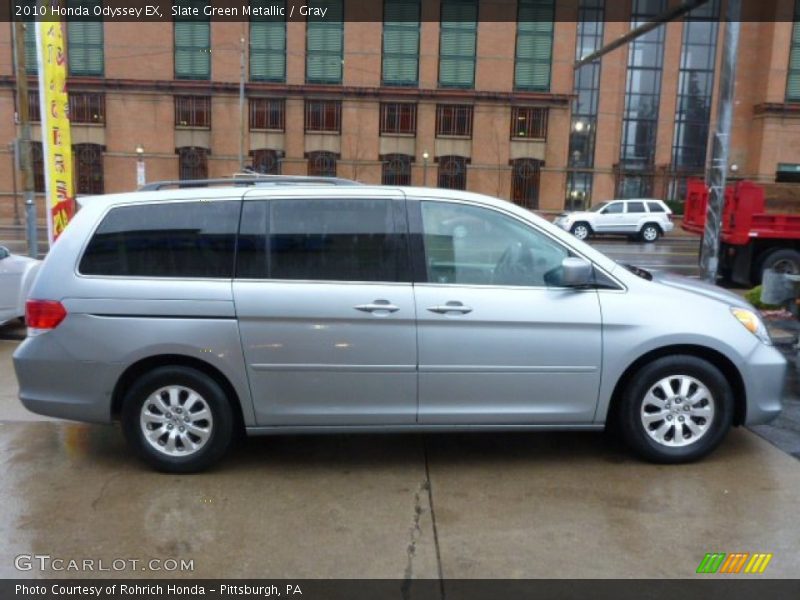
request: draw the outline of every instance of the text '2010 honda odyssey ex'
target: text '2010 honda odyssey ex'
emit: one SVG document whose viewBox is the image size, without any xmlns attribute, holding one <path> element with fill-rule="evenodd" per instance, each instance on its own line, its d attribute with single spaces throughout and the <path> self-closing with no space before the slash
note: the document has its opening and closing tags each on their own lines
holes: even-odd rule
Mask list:
<svg viewBox="0 0 800 600">
<path fill-rule="evenodd" d="M 13 356 L 23 405 L 39 414 L 103 424 L 119 419 L 127 439 L 142 457 L 161 470 L 184 472 L 200 470 L 222 456 L 238 429 L 254 434 L 342 432 L 598 430 L 613 422 L 632 449 L 649 460 L 670 463 L 694 460 L 715 449 L 732 425 L 765 423 L 779 414 L 786 361 L 773 347 L 758 314 L 740 298 L 714 286 L 619 265 L 566 232 L 506 201 L 453 190 L 297 183 L 159 190 L 89 198 L 54 246 L 35 281 L 27 305 L 29 335 Z"/>
</svg>

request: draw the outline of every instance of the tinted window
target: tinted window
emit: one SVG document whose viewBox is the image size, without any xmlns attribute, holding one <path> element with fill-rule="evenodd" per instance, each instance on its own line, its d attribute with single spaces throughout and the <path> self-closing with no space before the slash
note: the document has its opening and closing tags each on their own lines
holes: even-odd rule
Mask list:
<svg viewBox="0 0 800 600">
<path fill-rule="evenodd" d="M 84 274 L 161 277 L 232 277 L 236 231 L 241 203 L 237 201 L 220 202 L 199 202 L 158 204 L 120 207 L 111 210 L 95 232 L 80 263 L 80 272 Z"/>
<path fill-rule="evenodd" d="M 608 205 L 602 212 L 602 214 L 618 214 L 623 212 L 623 203 L 618 202 L 614 203 Z"/>
<path fill-rule="evenodd" d="M 644 202 L 627 202 L 627 213 L 644 213 L 645 211 Z"/>
<path fill-rule="evenodd" d="M 240 235 L 237 277 L 300 280 L 366 281 L 408 281 L 406 236 L 397 233 L 401 228 L 403 205 L 391 200 L 371 200 L 326 199 L 322 200 L 274 200 L 262 202 L 245 202 Z M 266 231 L 270 232 L 267 244 Z"/>
<path fill-rule="evenodd" d="M 422 215 L 427 278 L 430 283 L 526 286 L 560 285 L 561 261 L 570 254 L 566 249 L 534 229 L 510 217 L 489 209 L 452 203 L 422 202 Z"/>
<path fill-rule="evenodd" d="M 665 212 L 665 211 L 663 207 L 660 203 L 656 202 L 648 202 L 647 204 L 650 211 L 651 212 L 661 212 L 661 213 Z"/>
</svg>

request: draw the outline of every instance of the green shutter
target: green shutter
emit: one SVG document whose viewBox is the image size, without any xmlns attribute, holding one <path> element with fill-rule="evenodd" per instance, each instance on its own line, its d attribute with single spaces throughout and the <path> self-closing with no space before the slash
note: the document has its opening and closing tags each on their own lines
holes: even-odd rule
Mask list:
<svg viewBox="0 0 800 600">
<path fill-rule="evenodd" d="M 342 0 L 313 0 L 308 3 L 308 7 L 319 7 L 328 9 L 325 17 L 308 17 L 307 25 L 306 56 L 306 83 L 340 84 L 342 80 L 344 37 Z"/>
<path fill-rule="evenodd" d="M 85 76 L 104 76 L 104 45 L 103 22 L 75 21 L 68 21 L 67 30 L 68 63 L 70 75 Z M 94 7 L 100 4 L 99 0 L 77 0 L 70 2 L 70 6 L 85 6 L 93 15 Z"/>
<path fill-rule="evenodd" d="M 786 96 L 788 101 L 800 101 L 800 22 L 794 22 L 791 46 Z M 795 18 L 800 17 L 800 7 L 799 5 Z"/>
<path fill-rule="evenodd" d="M 550 85 L 552 54 L 553 23 L 554 11 L 553 0 L 519 0 L 515 72 L 515 89 L 549 91 Z"/>
<path fill-rule="evenodd" d="M 211 54 L 210 41 L 210 23 L 207 17 L 195 17 L 183 19 L 174 19 L 174 51 L 175 77 L 179 79 L 210 79 Z M 195 7 L 199 9 L 199 14 L 203 15 L 204 7 L 208 4 L 208 0 L 180 0 L 175 2 L 176 5 Z"/>
<path fill-rule="evenodd" d="M 441 7 L 440 43 L 439 54 L 439 85 L 443 87 L 474 88 L 476 53 L 478 4 L 476 0 L 443 0 Z"/>
<path fill-rule="evenodd" d="M 270 17 L 254 17 L 250 24 L 250 79 L 256 81 L 286 82 L 286 24 L 285 17 L 278 16 Z M 275 7 L 285 7 L 285 1 L 267 0 L 252 0 L 252 6 Z"/>
<path fill-rule="evenodd" d="M 382 79 L 384 85 L 418 86 L 419 41 L 420 37 L 420 0 L 385 0 L 384 7 L 383 52 Z"/>
<path fill-rule="evenodd" d="M 24 39 L 25 49 L 25 60 L 26 72 L 31 75 L 34 75 L 38 73 L 37 50 L 35 33 L 36 25 L 34 21 L 27 21 L 26 26 Z"/>
</svg>

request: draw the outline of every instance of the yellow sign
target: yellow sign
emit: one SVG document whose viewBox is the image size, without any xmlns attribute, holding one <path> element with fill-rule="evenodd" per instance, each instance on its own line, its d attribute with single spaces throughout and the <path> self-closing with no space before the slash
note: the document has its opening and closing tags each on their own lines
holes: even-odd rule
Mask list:
<svg viewBox="0 0 800 600">
<path fill-rule="evenodd" d="M 48 233 L 51 245 L 66 227 L 75 210 L 70 125 L 68 115 L 68 97 L 66 87 L 67 65 L 67 56 L 62 21 L 36 21 L 36 31 L 42 135 L 42 145 L 45 167 L 46 197 Z"/>
</svg>

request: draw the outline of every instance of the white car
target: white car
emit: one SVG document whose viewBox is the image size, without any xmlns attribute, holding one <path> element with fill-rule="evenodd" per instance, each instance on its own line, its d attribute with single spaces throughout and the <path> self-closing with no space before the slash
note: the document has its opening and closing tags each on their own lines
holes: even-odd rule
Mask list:
<svg viewBox="0 0 800 600">
<path fill-rule="evenodd" d="M 583 240 L 594 234 L 605 234 L 628 235 L 649 243 L 655 242 L 660 236 L 672 230 L 674 226 L 671 220 L 672 211 L 663 201 L 654 199 L 631 199 L 627 200 L 614 200 L 600 203 L 594 206 L 588 211 L 579 211 L 559 214 L 553 223 L 563 229 L 570 232 L 579 239 Z"/>
<path fill-rule="evenodd" d="M 7 248 L 0 246 L 0 325 L 16 318 L 25 317 L 25 304 L 28 292 L 41 265 L 41 261 L 28 257 L 11 254 Z"/>
</svg>

